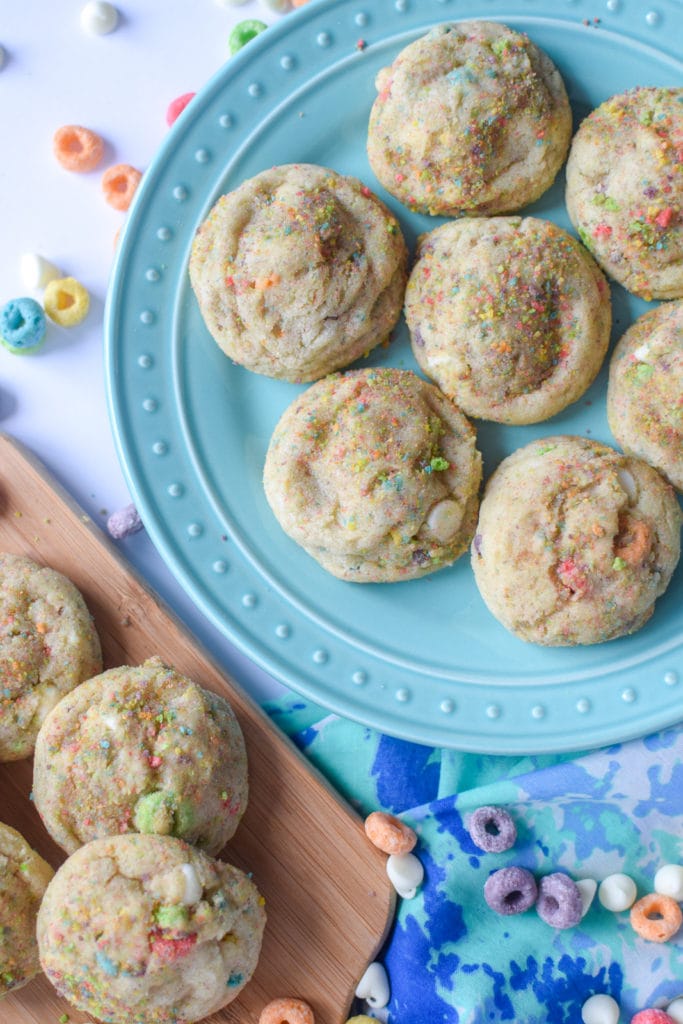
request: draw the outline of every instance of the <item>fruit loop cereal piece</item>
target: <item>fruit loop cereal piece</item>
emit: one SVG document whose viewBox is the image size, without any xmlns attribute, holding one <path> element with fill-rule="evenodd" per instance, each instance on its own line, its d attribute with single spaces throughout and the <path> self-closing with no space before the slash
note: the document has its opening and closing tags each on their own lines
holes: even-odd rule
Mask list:
<svg viewBox="0 0 683 1024">
<path fill-rule="evenodd" d="M 539 915 L 546 923 L 555 928 L 561 929 L 573 927 L 581 920 L 583 907 L 580 891 L 573 880 L 561 872 L 557 872 L 541 878 L 538 888 L 538 897 L 536 908 Z"/>
<path fill-rule="evenodd" d="M 415 847 L 417 840 L 417 836 L 415 832 L 398 818 L 384 812 L 377 811 L 371 813 L 365 820 L 364 826 L 366 834 L 372 843 L 383 852 L 390 855 L 410 853 Z"/>
<path fill-rule="evenodd" d="M 620 873 L 615 873 L 605 878 L 600 884 L 598 890 L 598 897 L 601 903 L 606 909 L 617 912 L 623 911 L 631 907 L 637 895 L 637 889 L 633 880 L 627 875 Z"/>
<path fill-rule="evenodd" d="M 166 112 L 166 122 L 168 126 L 171 126 L 194 97 L 197 93 L 193 92 L 189 92 L 179 96 L 170 103 Z"/>
<path fill-rule="evenodd" d="M 87 32 L 94 35 L 105 35 L 114 31 L 119 21 L 119 13 L 115 6 L 105 0 L 92 0 L 82 8 L 80 17 L 81 27 Z"/>
<path fill-rule="evenodd" d="M 22 354 L 36 351 L 43 343 L 46 331 L 46 317 L 41 307 L 34 299 L 27 297 L 8 301 L 0 311 L 0 339 L 5 347 L 15 354 Z"/>
<path fill-rule="evenodd" d="M 238 23 L 233 29 L 229 37 L 228 43 L 230 54 L 234 55 L 249 42 L 267 28 L 266 23 L 257 19 L 248 19 Z"/>
<path fill-rule="evenodd" d="M 371 1008 L 379 1009 L 383 1008 L 388 1004 L 390 997 L 390 987 L 387 973 L 383 965 L 376 960 L 368 966 L 355 991 L 355 996 L 366 1001 Z"/>
<path fill-rule="evenodd" d="M 128 164 L 117 164 L 107 169 L 102 176 L 102 188 L 106 201 L 117 210 L 126 211 L 129 207 L 142 176 L 140 171 Z"/>
<path fill-rule="evenodd" d="M 658 1009 L 646 1009 L 635 1014 L 631 1019 L 631 1024 L 676 1024 L 676 1021 L 669 1014 L 662 1010 Z"/>
<path fill-rule="evenodd" d="M 63 275 L 60 269 L 40 255 L 32 253 L 25 253 L 21 255 L 20 271 L 23 284 L 27 289 L 34 290 L 44 289 L 51 280 L 60 279 Z"/>
<path fill-rule="evenodd" d="M 644 939 L 660 943 L 668 941 L 679 929 L 683 921 L 683 914 L 679 905 L 672 897 L 657 893 L 645 895 L 632 906 L 630 914 L 630 921 L 633 928 Z"/>
<path fill-rule="evenodd" d="M 532 874 L 526 869 L 519 867 L 506 867 L 493 872 L 487 879 L 484 886 L 484 897 L 490 908 L 502 915 L 511 915 L 521 913 L 529 909 L 536 902 L 538 895 L 538 887 Z"/>
<path fill-rule="evenodd" d="M 469 819 L 468 829 L 472 840 L 476 846 L 487 852 L 503 852 L 513 847 L 517 837 L 517 830 L 513 819 L 505 809 L 492 806 L 484 806 L 477 809 Z"/>
<path fill-rule="evenodd" d="M 259 1017 L 259 1024 L 314 1024 L 315 1018 L 314 1013 L 309 1004 L 302 1000 L 298 999 L 282 997 L 272 1001 L 263 1008 Z"/>
<path fill-rule="evenodd" d="M 129 505 L 111 514 L 107 521 L 107 528 L 110 535 L 115 539 L 122 539 L 135 533 L 143 529 L 143 524 L 141 519 L 134 504 Z"/>
<path fill-rule="evenodd" d="M 101 161 L 104 154 L 104 142 L 100 135 L 88 128 L 78 125 L 66 125 L 57 129 L 53 137 L 53 152 L 57 160 L 66 170 L 82 173 L 92 171 Z"/>
<path fill-rule="evenodd" d="M 294 8 L 298 8 L 305 5 L 305 4 L 309 2 L 309 0 L 292 0 L 292 5 Z"/>
<path fill-rule="evenodd" d="M 675 864 L 668 864 L 661 867 L 656 873 L 654 879 L 654 888 L 656 893 L 663 895 L 669 896 L 678 901 L 683 901 L 683 866 Z"/>
<path fill-rule="evenodd" d="M 50 318 L 61 326 L 66 327 L 72 327 L 82 322 L 88 313 L 90 301 L 88 293 L 84 286 L 73 277 L 67 277 L 49 282 L 44 292 L 44 305 L 45 311 Z"/>
<path fill-rule="evenodd" d="M 261 0 L 262 6 L 269 10 L 282 14 L 290 10 L 291 6 L 290 0 Z"/>
<path fill-rule="evenodd" d="M 606 994 L 597 994 L 588 998 L 584 1003 L 581 1010 L 581 1017 L 584 1024 L 618 1024 L 620 1013 L 620 1009 L 619 1005 L 614 998 Z"/>
<path fill-rule="evenodd" d="M 424 878 L 424 869 L 420 860 L 412 853 L 405 854 L 393 854 L 388 857 L 386 867 L 387 874 L 397 893 L 404 899 L 413 899 Z"/>
</svg>

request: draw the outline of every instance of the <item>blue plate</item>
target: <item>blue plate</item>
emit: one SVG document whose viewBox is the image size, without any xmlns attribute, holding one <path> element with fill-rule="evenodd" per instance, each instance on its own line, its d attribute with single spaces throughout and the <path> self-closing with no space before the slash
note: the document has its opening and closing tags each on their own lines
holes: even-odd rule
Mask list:
<svg viewBox="0 0 683 1024">
<path fill-rule="evenodd" d="M 276 420 L 302 388 L 249 373 L 226 359 L 206 331 L 188 282 L 187 263 L 194 231 L 219 195 L 270 165 L 297 161 L 322 164 L 359 177 L 376 189 L 398 216 L 409 242 L 441 221 L 412 215 L 378 187 L 366 161 L 365 140 L 376 71 L 439 20 L 491 17 L 525 31 L 554 59 L 565 79 L 577 120 L 607 97 L 634 85 L 682 85 L 683 6 L 673 0 L 656 0 L 652 9 L 633 0 L 467 0 L 316 0 L 259 36 L 224 66 L 179 118 L 142 182 L 120 243 L 106 313 L 106 355 L 109 404 L 116 442 L 131 491 L 155 546 L 195 603 L 243 651 L 280 681 L 332 710 L 409 740 L 479 752 L 519 753 L 581 749 L 640 735 L 683 718 L 683 572 L 679 571 L 650 623 L 635 636 L 592 647 L 548 649 L 525 644 L 507 632 L 489 613 L 476 590 L 467 555 L 450 568 L 421 580 L 387 585 L 346 584 L 329 575 L 282 533 L 264 499 L 261 480 L 265 452 Z M 605 417 L 605 371 L 587 394 L 562 414 L 537 426 L 510 428 L 480 423 L 479 436 L 487 476 L 513 449 L 552 432 L 583 434 L 614 444 Z M 392 345 L 367 361 L 416 369 L 403 323 Z M 646 307 L 617 286 L 613 290 L 616 338 Z M 529 210 L 568 228 L 561 181 Z"/>
</svg>

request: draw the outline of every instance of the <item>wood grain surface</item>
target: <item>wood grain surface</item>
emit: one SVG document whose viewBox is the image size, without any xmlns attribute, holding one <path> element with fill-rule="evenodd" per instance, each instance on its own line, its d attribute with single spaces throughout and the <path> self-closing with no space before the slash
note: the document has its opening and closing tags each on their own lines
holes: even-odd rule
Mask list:
<svg viewBox="0 0 683 1024">
<path fill-rule="evenodd" d="M 81 511 L 30 453 L 10 437 L 0 434 L 0 551 L 24 554 L 67 575 L 83 594 L 101 638 L 106 668 L 139 663 L 155 653 L 201 684 L 229 698 L 245 734 L 249 763 L 250 798 L 245 817 L 221 857 L 250 872 L 265 898 L 268 921 L 259 965 L 253 979 L 230 1005 L 206 1020 L 218 1024 L 256 1024 L 263 1005 L 275 997 L 292 995 L 309 1001 L 316 1013 L 316 1024 L 341 1024 L 349 1014 L 355 986 L 381 946 L 393 917 L 395 895 L 385 873 L 385 858 L 366 839 L 361 821 L 274 727 L 261 709 L 228 678 L 122 557 L 109 537 Z M 32 761 L 0 764 L 0 818 L 18 830 L 56 868 L 66 857 L 49 838 L 31 802 Z M 61 1000 L 42 975 L 0 1002 L 1 1024 L 55 1024 L 64 1013 L 71 1024 L 93 1020 Z"/>
</svg>

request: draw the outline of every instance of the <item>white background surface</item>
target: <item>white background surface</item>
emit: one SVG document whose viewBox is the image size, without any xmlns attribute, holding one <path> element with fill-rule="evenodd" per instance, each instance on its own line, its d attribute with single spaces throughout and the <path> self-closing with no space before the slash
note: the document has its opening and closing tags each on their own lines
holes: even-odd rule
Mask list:
<svg viewBox="0 0 683 1024">
<path fill-rule="evenodd" d="M 105 401 L 103 346 L 103 313 L 116 233 L 126 216 L 108 206 L 101 192 L 101 174 L 114 163 L 129 163 L 144 172 L 167 131 L 166 112 L 170 101 L 187 92 L 197 92 L 229 57 L 228 39 L 234 24 L 251 17 L 270 23 L 290 15 L 273 13 L 262 0 L 251 0 L 238 6 L 207 0 L 126 0 L 115 3 L 121 17 L 116 31 L 106 36 L 89 35 L 79 24 L 84 0 L 0 0 L 0 44 L 7 54 L 0 81 L 0 303 L 28 294 L 40 300 L 41 292 L 28 292 L 22 282 L 20 265 L 22 252 L 39 253 L 87 287 L 92 301 L 89 314 L 83 324 L 67 330 L 49 322 L 45 345 L 34 355 L 15 356 L 0 347 L 0 428 L 28 446 L 103 530 L 109 513 L 131 502 L 113 443 Z M 278 693 L 282 688 L 234 649 L 186 598 L 144 532 L 118 542 L 120 549 L 231 675 L 258 700 Z M 89 174 L 65 172 L 52 155 L 52 137 L 58 126 L 77 123 L 99 132 L 107 142 L 103 165 Z"/>
</svg>

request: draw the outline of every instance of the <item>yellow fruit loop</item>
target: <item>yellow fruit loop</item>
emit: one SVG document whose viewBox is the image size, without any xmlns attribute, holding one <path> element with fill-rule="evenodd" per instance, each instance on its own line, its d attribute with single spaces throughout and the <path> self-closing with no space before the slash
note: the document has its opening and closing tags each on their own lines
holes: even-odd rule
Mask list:
<svg viewBox="0 0 683 1024">
<path fill-rule="evenodd" d="M 82 322 L 88 312 L 90 302 L 88 293 L 84 286 L 71 276 L 49 282 L 45 290 L 43 301 L 45 311 L 52 320 L 63 327 L 72 327 Z"/>
</svg>

